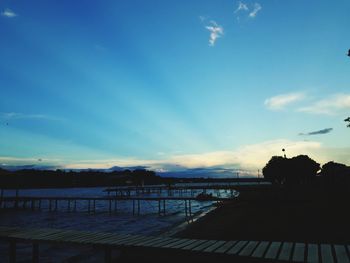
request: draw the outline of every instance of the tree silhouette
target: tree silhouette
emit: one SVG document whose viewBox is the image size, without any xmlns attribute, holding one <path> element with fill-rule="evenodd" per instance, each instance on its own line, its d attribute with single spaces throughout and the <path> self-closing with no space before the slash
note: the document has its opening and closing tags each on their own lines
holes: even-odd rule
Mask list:
<svg viewBox="0 0 350 263">
<path fill-rule="evenodd" d="M 264 177 L 274 183 L 285 184 L 297 184 L 306 183 L 312 180 L 316 175 L 320 168 L 320 164 L 316 162 L 310 158 L 306 155 L 301 155 L 291 158 L 286 158 L 279 156 L 273 156 L 266 165 L 263 169 L 263 173 Z"/>
<path fill-rule="evenodd" d="M 322 166 L 322 170 L 321 175 L 328 179 L 328 181 L 333 182 L 344 182 L 348 180 L 349 177 L 350 179 L 350 167 L 345 165 L 346 164 L 337 163 L 332 161 L 327 163 Z"/>
<path fill-rule="evenodd" d="M 273 156 L 265 166 L 262 170 L 264 178 L 268 179 L 269 180 L 274 183 L 278 183 L 280 184 L 284 182 L 284 175 L 286 171 L 288 168 L 288 163 L 287 159 L 280 156 Z"/>
<path fill-rule="evenodd" d="M 348 122 L 347 127 L 350 127 L 350 117 L 347 118 L 343 121 Z"/>
</svg>

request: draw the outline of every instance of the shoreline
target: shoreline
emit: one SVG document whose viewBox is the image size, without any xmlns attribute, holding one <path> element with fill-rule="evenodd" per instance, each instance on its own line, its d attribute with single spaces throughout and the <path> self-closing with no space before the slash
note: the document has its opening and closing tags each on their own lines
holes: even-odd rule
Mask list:
<svg viewBox="0 0 350 263">
<path fill-rule="evenodd" d="M 184 230 L 189 226 L 202 218 L 206 217 L 205 216 L 218 208 L 213 205 L 211 205 L 208 209 L 208 210 L 200 212 L 200 211 L 194 214 L 194 216 L 190 219 L 189 220 L 185 218 L 185 221 L 184 221 L 180 223 L 176 224 L 168 230 L 160 234 L 160 236 L 168 237 L 172 237 L 177 235 L 179 233 Z"/>
<path fill-rule="evenodd" d="M 344 198 L 334 197 L 338 193 L 332 192 L 325 195 L 323 189 L 296 188 L 290 191 L 263 193 L 253 193 L 245 194 L 236 201 L 224 204 L 201 218 L 175 234 L 176 237 L 185 238 L 223 240 L 245 240 L 268 241 L 312 242 L 319 243 L 350 243 L 350 213 L 347 212 L 348 202 L 349 198 Z"/>
</svg>

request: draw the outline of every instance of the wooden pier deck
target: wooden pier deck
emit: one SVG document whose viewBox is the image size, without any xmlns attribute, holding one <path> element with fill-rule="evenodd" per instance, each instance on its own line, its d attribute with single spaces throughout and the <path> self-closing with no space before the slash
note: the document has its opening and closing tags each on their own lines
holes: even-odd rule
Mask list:
<svg viewBox="0 0 350 263">
<path fill-rule="evenodd" d="M 156 202 L 158 207 L 158 215 L 166 215 L 166 205 L 167 201 L 177 201 L 182 202 L 186 216 L 192 216 L 192 206 L 191 202 L 199 200 L 194 197 L 181 197 L 169 196 L 161 197 L 139 196 L 109 196 L 103 197 L 99 196 L 93 197 L 77 197 L 55 196 L 15 196 L 11 197 L 3 197 L 0 201 L 0 208 L 24 209 L 28 208 L 32 210 L 41 210 L 45 201 L 48 211 L 58 211 L 59 207 L 58 203 L 66 202 L 65 210 L 69 212 L 77 212 L 77 201 L 82 201 L 86 202 L 86 211 L 93 214 L 96 210 L 96 202 L 106 202 L 106 207 L 109 213 L 116 212 L 118 208 L 118 202 L 125 201 L 130 201 L 130 206 L 132 206 L 132 213 L 139 215 L 141 214 L 141 201 Z M 231 201 L 235 198 L 209 197 L 205 199 L 205 201 L 218 202 Z"/>
<path fill-rule="evenodd" d="M 260 241 L 238 240 L 231 241 L 213 240 L 206 240 L 152 236 L 128 235 L 109 233 L 91 232 L 70 230 L 50 229 L 31 229 L 11 227 L 0 227 L 0 238 L 9 244 L 9 262 L 16 262 L 16 243 L 27 242 L 32 243 L 32 262 L 39 262 L 39 244 L 56 243 L 65 244 L 88 245 L 93 245 L 99 247 L 105 251 L 105 262 L 110 262 L 111 258 L 111 252 L 113 249 L 122 250 L 126 249 L 130 251 L 140 249 L 147 250 L 151 250 L 156 254 L 161 251 L 171 253 L 183 254 L 185 259 L 189 255 L 205 255 L 218 257 L 230 261 L 234 258 L 236 262 L 242 262 L 238 259 L 245 259 L 245 262 L 310 262 L 333 263 L 350 263 L 349 252 L 350 246 L 346 244 L 324 244 L 269 241 Z"/>
<path fill-rule="evenodd" d="M 156 193 L 160 194 L 166 192 L 170 196 L 176 192 L 181 195 L 189 193 L 192 195 L 197 190 L 205 192 L 209 190 L 221 190 L 240 191 L 251 191 L 269 189 L 274 186 L 267 182 L 258 182 L 253 184 L 251 183 L 221 184 L 197 185 L 169 185 L 163 185 L 127 186 L 123 186 L 107 188 L 103 190 L 109 194 L 113 193 L 116 195 L 128 195 L 135 194 L 135 195 L 147 193 Z"/>
</svg>

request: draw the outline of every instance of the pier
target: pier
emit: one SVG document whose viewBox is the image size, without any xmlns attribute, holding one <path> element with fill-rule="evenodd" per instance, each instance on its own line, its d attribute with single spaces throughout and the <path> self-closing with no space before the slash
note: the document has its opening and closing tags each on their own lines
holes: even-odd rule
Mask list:
<svg viewBox="0 0 350 263">
<path fill-rule="evenodd" d="M 194 197 L 173 197 L 175 196 L 159 197 L 121 196 L 95 197 L 79 197 L 45 196 L 14 196 L 12 197 L 2 197 L 0 209 L 21 209 L 42 210 L 46 204 L 45 209 L 51 212 L 59 211 L 59 204 L 65 203 L 65 212 L 77 212 L 78 210 L 77 202 L 82 201 L 86 205 L 79 210 L 91 213 L 96 213 L 96 202 L 104 202 L 108 213 L 117 212 L 119 202 L 127 202 L 131 206 L 133 215 L 141 215 L 141 201 L 155 202 L 157 205 L 159 215 L 166 215 L 167 201 L 177 201 L 182 203 L 186 217 L 192 217 L 192 201 L 202 201 L 221 202 L 234 200 L 234 198 L 209 197 L 204 200 L 199 200 Z"/>
<path fill-rule="evenodd" d="M 225 262 L 300 262 L 345 263 L 350 262 L 348 244 L 313 243 L 280 241 L 228 240 L 230 241 L 178 238 L 154 236 L 128 235 L 120 234 L 82 231 L 55 229 L 34 229 L 10 227 L 0 227 L 0 239 L 9 244 L 8 257 L 11 263 L 16 262 L 17 252 L 16 247 L 17 243 L 23 243 L 27 242 L 32 244 L 32 262 L 36 263 L 40 261 L 39 248 L 39 244 L 53 244 L 92 245 L 104 251 L 104 261 L 108 263 L 112 261 L 112 250 L 127 251 L 137 255 L 141 255 L 144 259 L 147 252 L 151 252 L 151 257 L 158 262 L 164 262 L 159 256 L 165 253 L 167 262 L 171 262 L 174 257 L 185 259 L 191 258 L 206 262 L 224 261 Z"/>
<path fill-rule="evenodd" d="M 253 184 L 251 183 L 222 184 L 194 185 L 156 185 L 134 186 L 122 186 L 110 188 L 106 188 L 104 191 L 111 195 L 112 193 L 116 196 L 128 196 L 144 194 L 159 194 L 157 195 L 166 194 L 169 196 L 173 196 L 176 194 L 179 196 L 187 195 L 194 196 L 195 192 L 198 191 L 205 193 L 210 190 L 217 191 L 221 190 L 225 190 L 230 191 L 231 196 L 234 196 L 236 192 L 246 191 L 250 191 L 263 190 L 271 189 L 272 185 L 270 183 L 262 182 L 258 182 Z"/>
</svg>

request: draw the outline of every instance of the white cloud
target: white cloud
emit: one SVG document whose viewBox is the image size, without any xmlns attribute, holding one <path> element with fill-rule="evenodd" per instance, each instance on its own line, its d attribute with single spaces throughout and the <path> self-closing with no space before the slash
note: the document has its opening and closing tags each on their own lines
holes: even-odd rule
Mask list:
<svg viewBox="0 0 350 263">
<path fill-rule="evenodd" d="M 5 17 L 12 18 L 17 16 L 17 14 L 10 9 L 6 8 L 2 13 L 1 11 L 1 15 Z"/>
<path fill-rule="evenodd" d="M 322 114 L 331 115 L 339 113 L 343 110 L 349 110 L 350 108 L 350 94 L 336 94 L 334 95 L 333 95 L 328 98 L 317 101 L 311 105 L 309 106 L 303 107 L 298 109 L 298 111 L 317 114 Z"/>
<path fill-rule="evenodd" d="M 257 14 L 262 8 L 262 6 L 258 3 L 254 3 L 253 10 L 249 13 L 249 17 L 254 18 L 255 18 Z"/>
<path fill-rule="evenodd" d="M 224 33 L 223 31 L 223 27 L 218 25 L 215 21 L 210 21 L 210 23 L 211 25 L 205 27 L 206 29 L 210 31 L 209 44 L 210 46 L 214 46 L 217 39 L 217 38 L 221 37 Z"/>
<path fill-rule="evenodd" d="M 234 12 L 237 21 L 239 22 L 241 18 L 240 14 L 244 14 L 245 17 L 251 18 L 255 18 L 260 10 L 262 9 L 262 7 L 259 3 L 255 3 L 250 6 L 247 4 L 241 1 L 240 0 L 237 4 L 237 7 L 235 11 Z"/>
<path fill-rule="evenodd" d="M 246 169 L 258 169 L 264 167 L 265 165 L 272 156 L 282 156 L 283 154 L 282 149 L 286 149 L 285 150 L 287 157 L 291 157 L 296 156 L 302 154 L 307 154 L 312 158 L 316 158 L 317 161 L 318 157 L 314 155 L 319 151 L 322 146 L 321 143 L 313 141 L 293 141 L 285 139 L 276 139 L 278 140 L 273 140 L 245 146 L 243 146 L 236 151 L 235 153 L 237 161 L 240 165 Z"/>
<path fill-rule="evenodd" d="M 266 107 L 272 110 L 280 110 L 284 108 L 286 106 L 290 104 L 301 100 L 304 99 L 305 95 L 304 93 L 289 93 L 287 94 L 283 94 L 279 95 L 266 99 L 264 103 Z"/>
<path fill-rule="evenodd" d="M 238 2 L 238 6 L 236 10 L 235 9 L 235 13 L 239 12 L 240 11 L 247 11 L 249 10 L 247 5 L 244 3 L 240 1 Z"/>
<path fill-rule="evenodd" d="M 43 114 L 27 114 L 15 112 L 0 112 L 0 119 L 10 120 L 21 119 L 33 119 L 52 120 L 63 120 L 60 118 Z"/>
</svg>

